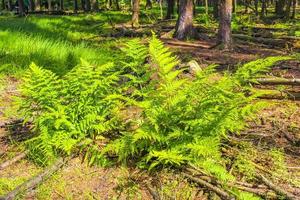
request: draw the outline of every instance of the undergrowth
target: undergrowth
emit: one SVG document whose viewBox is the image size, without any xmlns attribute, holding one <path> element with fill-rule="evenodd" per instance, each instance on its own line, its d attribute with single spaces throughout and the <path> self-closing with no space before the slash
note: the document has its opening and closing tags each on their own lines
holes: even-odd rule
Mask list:
<svg viewBox="0 0 300 200">
<path fill-rule="evenodd" d="M 128 42 L 123 50 L 126 58 L 115 64 L 95 65 L 84 61 L 61 78 L 52 72 L 32 64 L 25 77 L 21 86 L 21 93 L 20 110 L 26 121 L 32 121 L 37 136 L 26 142 L 31 158 L 37 162 L 46 165 L 53 161 L 57 156 L 70 155 L 78 148 L 83 152 L 88 163 L 93 164 L 107 165 L 111 163 L 135 164 L 141 168 L 151 170 L 170 167 L 179 168 L 189 165 L 193 165 L 218 178 L 221 182 L 225 183 L 235 178 L 226 169 L 226 161 L 221 155 L 222 139 L 227 137 L 228 133 L 241 131 L 246 125 L 246 121 L 265 105 L 256 99 L 259 94 L 249 92 L 255 77 L 269 69 L 272 65 L 278 61 L 289 59 L 288 57 L 271 57 L 251 62 L 239 67 L 235 73 L 218 74 L 212 65 L 200 71 L 191 79 L 186 74 L 187 68 L 178 68 L 180 61 L 154 35 L 147 45 L 136 39 Z"/>
</svg>

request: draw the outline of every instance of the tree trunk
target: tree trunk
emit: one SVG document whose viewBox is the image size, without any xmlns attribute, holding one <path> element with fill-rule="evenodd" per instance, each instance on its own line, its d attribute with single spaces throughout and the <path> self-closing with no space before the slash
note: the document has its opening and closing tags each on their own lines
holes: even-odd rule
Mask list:
<svg viewBox="0 0 300 200">
<path fill-rule="evenodd" d="M 90 0 L 85 0 L 85 10 L 83 11 L 88 12 L 92 11 L 91 10 L 91 4 Z"/>
<path fill-rule="evenodd" d="M 292 4 L 292 0 L 287 0 L 286 4 L 285 17 L 287 19 L 291 18 L 290 17 L 290 13 Z"/>
<path fill-rule="evenodd" d="M 34 0 L 29 0 L 29 10 L 32 12 L 36 11 L 35 10 L 35 5 Z"/>
<path fill-rule="evenodd" d="M 140 0 L 133 0 L 132 9 L 132 27 L 138 27 L 139 25 L 139 20 L 140 4 L 139 6 Z"/>
<path fill-rule="evenodd" d="M 41 0 L 36 0 L 35 3 L 35 10 L 37 11 L 41 11 Z"/>
<path fill-rule="evenodd" d="M 99 9 L 99 5 L 98 0 L 93 0 L 91 1 L 92 5 L 92 10 L 94 11 L 98 11 Z M 115 0 L 117 1 L 119 0 Z"/>
<path fill-rule="evenodd" d="M 22 0 L 18 0 L 18 4 L 19 8 L 18 13 L 19 11 L 19 16 L 24 16 L 25 14 L 24 1 Z"/>
<path fill-rule="evenodd" d="M 237 0 L 233 0 L 233 6 L 232 10 L 233 8 L 233 13 L 236 13 L 237 7 Z"/>
<path fill-rule="evenodd" d="M 48 0 L 48 11 L 52 11 L 53 10 L 52 5 L 52 0 Z"/>
<path fill-rule="evenodd" d="M 255 15 L 258 16 L 259 15 L 258 8 L 259 0 L 255 0 L 254 2 L 255 10 Z"/>
<path fill-rule="evenodd" d="M 267 12 L 267 9 L 266 0 L 262 0 L 262 5 L 261 12 L 261 16 L 264 16 L 262 17 L 266 16 Z"/>
<path fill-rule="evenodd" d="M 167 12 L 166 19 L 172 19 L 174 15 L 174 12 L 175 0 L 167 0 Z"/>
<path fill-rule="evenodd" d="M 60 8 L 59 6 L 60 11 L 63 11 L 64 9 L 64 0 L 60 0 Z"/>
<path fill-rule="evenodd" d="M 208 14 L 209 9 L 208 11 L 209 8 L 208 5 L 209 7 L 208 2 L 208 0 L 205 0 L 205 13 L 208 17 L 209 12 Z"/>
<path fill-rule="evenodd" d="M 220 18 L 219 25 L 218 38 L 218 42 L 225 50 L 229 50 L 232 49 L 232 38 L 231 27 L 232 9 L 232 0 L 220 0 Z"/>
<path fill-rule="evenodd" d="M 78 11 L 78 1 L 76 0 L 74 0 L 74 13 L 77 13 Z"/>
<path fill-rule="evenodd" d="M 193 0 L 180 0 L 179 3 L 179 16 L 176 24 L 175 31 L 175 37 L 180 40 L 186 39 L 186 38 L 195 36 L 194 35 L 193 20 Z"/>
<path fill-rule="evenodd" d="M 152 9 L 152 4 L 151 0 L 146 0 L 146 4 L 145 8 L 148 9 Z"/>
<path fill-rule="evenodd" d="M 12 0 L 8 0 L 8 10 L 11 11 L 13 10 Z"/>
<path fill-rule="evenodd" d="M 214 0 L 213 3 L 213 15 L 215 19 L 218 19 L 219 17 L 219 0 Z"/>
<path fill-rule="evenodd" d="M 118 10 L 119 12 L 120 8 L 119 0 L 115 0 L 116 6 L 116 10 Z M 151 6 L 152 6 L 152 5 L 151 4 Z"/>
<path fill-rule="evenodd" d="M 2 0 L 2 10 L 5 10 L 5 0 Z"/>
<path fill-rule="evenodd" d="M 275 3 L 275 12 L 277 16 L 283 16 L 284 14 L 284 12 L 285 0 L 277 0 Z"/>
<path fill-rule="evenodd" d="M 292 0 L 292 13 L 291 18 L 294 19 L 295 19 L 296 13 L 297 4 L 297 0 Z"/>
<path fill-rule="evenodd" d="M 81 0 L 81 9 L 84 10 L 85 10 L 85 0 Z"/>
</svg>

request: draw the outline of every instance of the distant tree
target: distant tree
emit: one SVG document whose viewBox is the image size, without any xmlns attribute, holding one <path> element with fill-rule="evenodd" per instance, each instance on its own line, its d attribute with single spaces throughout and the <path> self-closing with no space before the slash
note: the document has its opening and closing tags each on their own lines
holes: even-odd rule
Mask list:
<svg viewBox="0 0 300 200">
<path fill-rule="evenodd" d="M 220 4 L 219 28 L 218 33 L 218 42 L 220 45 L 224 50 L 228 50 L 232 49 L 232 37 L 231 28 L 232 10 L 232 0 L 219 0 Z"/>
<path fill-rule="evenodd" d="M 48 11 L 53 11 L 52 2 L 52 0 L 48 0 Z"/>
<path fill-rule="evenodd" d="M 139 6 L 140 0 L 133 0 L 132 5 L 132 19 L 131 24 L 132 22 L 132 27 L 138 27 L 139 25 L 139 20 L 140 4 Z"/>
<path fill-rule="evenodd" d="M 59 10 L 62 11 L 64 10 L 64 0 L 60 0 L 59 3 L 60 1 Z"/>
<path fill-rule="evenodd" d="M 179 15 L 175 28 L 175 32 L 174 36 L 178 39 L 181 40 L 185 39 L 189 37 L 193 37 L 195 32 L 194 33 L 193 20 L 193 0 L 179 0 Z"/>
<path fill-rule="evenodd" d="M 168 19 L 172 19 L 174 15 L 175 0 L 167 0 L 167 13 L 165 18 Z"/>
<path fill-rule="evenodd" d="M 37 11 L 41 11 L 41 0 L 35 0 L 35 10 Z"/>
<path fill-rule="evenodd" d="M 146 0 L 146 4 L 145 8 L 148 9 L 152 9 L 152 4 L 151 0 Z"/>
<path fill-rule="evenodd" d="M 284 11 L 285 1 L 287 0 L 276 0 L 275 3 L 275 12 L 277 16 L 282 16 L 284 15 Z"/>
<path fill-rule="evenodd" d="M 85 0 L 85 7 L 84 11 L 86 12 L 90 12 L 91 10 L 91 1 L 89 0 Z"/>
<path fill-rule="evenodd" d="M 98 0 L 91 0 L 92 8 L 93 11 L 98 11 L 99 9 L 99 5 Z"/>
<path fill-rule="evenodd" d="M 18 0 L 18 10 L 19 16 L 24 16 L 25 14 L 25 10 L 24 1 L 22 0 Z"/>
<path fill-rule="evenodd" d="M 77 13 L 78 11 L 78 0 L 74 0 L 74 13 Z"/>
</svg>

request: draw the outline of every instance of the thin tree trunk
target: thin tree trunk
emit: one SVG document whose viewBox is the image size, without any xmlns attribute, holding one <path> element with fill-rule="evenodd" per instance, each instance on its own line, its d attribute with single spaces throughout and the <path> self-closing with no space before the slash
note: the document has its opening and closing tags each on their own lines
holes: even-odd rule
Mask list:
<svg viewBox="0 0 300 200">
<path fill-rule="evenodd" d="M 77 13 L 78 11 L 78 1 L 76 0 L 74 0 L 74 13 Z"/>
<path fill-rule="evenodd" d="M 172 19 L 174 15 L 174 12 L 175 0 L 167 0 L 167 10 L 166 19 Z"/>
<path fill-rule="evenodd" d="M 85 10 L 85 0 L 81 0 L 81 9 L 84 10 Z"/>
<path fill-rule="evenodd" d="M 297 4 L 297 0 L 292 0 L 292 13 L 291 18 L 294 19 L 295 19 L 296 13 Z"/>
<path fill-rule="evenodd" d="M 61 12 L 62 11 L 64 10 L 64 0 L 60 0 L 60 8 L 59 6 Z"/>
<path fill-rule="evenodd" d="M 36 0 L 35 3 L 35 10 L 37 11 L 41 11 L 41 0 Z"/>
<path fill-rule="evenodd" d="M 237 5 L 237 0 L 233 0 L 233 13 L 236 13 Z"/>
<path fill-rule="evenodd" d="M 209 13 L 208 12 L 209 6 L 208 8 L 209 4 L 208 6 L 208 0 L 205 0 L 205 14 L 208 16 Z"/>
<path fill-rule="evenodd" d="M 92 5 L 92 10 L 94 11 L 98 11 L 99 9 L 99 5 L 98 0 L 93 0 L 91 1 Z M 115 0 L 117 1 L 119 0 Z"/>
<path fill-rule="evenodd" d="M 139 6 L 140 0 L 133 0 L 132 9 L 132 27 L 138 27 L 139 25 L 139 20 L 140 4 Z"/>
<path fill-rule="evenodd" d="M 291 18 L 290 17 L 290 13 L 292 4 L 292 0 L 287 0 L 286 4 L 285 17 L 287 19 Z"/>
<path fill-rule="evenodd" d="M 29 0 L 29 10 L 32 12 L 36 11 L 35 10 L 35 5 L 34 0 Z"/>
<path fill-rule="evenodd" d="M 284 14 L 285 0 L 277 0 L 275 3 L 275 12 L 277 16 L 283 16 Z"/>
<path fill-rule="evenodd" d="M 213 3 L 213 15 L 215 19 L 218 19 L 219 17 L 219 0 L 214 0 Z"/>
<path fill-rule="evenodd" d="M 53 11 L 52 4 L 52 0 L 48 0 L 48 11 Z"/>
<path fill-rule="evenodd" d="M 146 0 L 146 4 L 145 8 L 148 9 L 152 9 L 152 4 L 151 0 Z"/>
<path fill-rule="evenodd" d="M 220 0 L 220 18 L 218 36 L 218 42 L 225 50 L 229 50 L 232 49 L 232 37 L 231 28 L 232 10 L 232 0 Z"/>
<path fill-rule="evenodd" d="M 91 4 L 90 0 L 85 0 L 85 10 L 83 11 L 90 12 L 91 10 Z"/>
<path fill-rule="evenodd" d="M 12 9 L 13 11 L 12 0 L 8 0 L 8 11 L 12 11 Z"/>
<path fill-rule="evenodd" d="M 186 38 L 195 36 L 194 35 L 193 18 L 193 0 L 180 0 L 179 3 L 179 16 L 176 24 L 175 31 L 175 37 L 180 40 L 186 39 Z"/>
<path fill-rule="evenodd" d="M 115 0 L 116 6 L 116 10 L 120 10 L 120 7 L 119 0 Z"/>
<path fill-rule="evenodd" d="M 18 0 L 18 4 L 19 8 L 18 13 L 19 11 L 19 16 L 24 16 L 25 14 L 24 1 L 22 0 Z"/>
</svg>

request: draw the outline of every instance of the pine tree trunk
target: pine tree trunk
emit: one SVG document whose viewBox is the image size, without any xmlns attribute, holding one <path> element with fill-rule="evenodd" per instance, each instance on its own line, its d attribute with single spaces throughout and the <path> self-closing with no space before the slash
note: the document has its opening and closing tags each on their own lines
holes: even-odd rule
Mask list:
<svg viewBox="0 0 300 200">
<path fill-rule="evenodd" d="M 64 0 L 60 0 L 60 8 L 59 6 L 60 11 L 63 11 L 64 9 Z"/>
<path fill-rule="evenodd" d="M 5 0 L 2 0 L 2 10 L 5 10 Z"/>
<path fill-rule="evenodd" d="M 277 16 L 283 16 L 284 14 L 284 12 L 285 0 L 277 0 L 275 3 L 275 12 Z"/>
<path fill-rule="evenodd" d="M 8 0 L 8 10 L 11 11 L 13 10 L 12 1 L 13 0 Z"/>
<path fill-rule="evenodd" d="M 34 0 L 29 0 L 29 10 L 32 12 L 36 11 L 35 10 L 35 5 Z"/>
<path fill-rule="evenodd" d="M 219 25 L 218 38 L 218 42 L 224 50 L 231 50 L 232 48 L 232 38 L 231 27 L 232 9 L 232 0 L 220 0 L 220 18 Z"/>
<path fill-rule="evenodd" d="M 139 18 L 140 6 L 139 4 L 140 0 L 133 0 L 132 9 L 132 27 L 138 27 L 139 25 Z"/>
<path fill-rule="evenodd" d="M 120 7 L 119 0 L 115 0 L 116 6 L 116 10 L 120 10 Z"/>
<path fill-rule="evenodd" d="M 88 12 L 92 11 L 91 10 L 91 4 L 90 0 L 85 0 L 85 10 L 83 11 Z"/>
<path fill-rule="evenodd" d="M 81 9 L 84 10 L 85 10 L 85 0 L 81 0 Z"/>
<path fill-rule="evenodd" d="M 287 0 L 286 4 L 285 17 L 287 19 L 291 18 L 290 17 L 290 13 L 292 4 L 292 0 Z"/>
<path fill-rule="evenodd" d="M 76 0 L 74 0 L 74 13 L 77 13 L 78 11 L 78 1 Z"/>
<path fill-rule="evenodd" d="M 167 0 L 167 10 L 166 19 L 172 19 L 174 15 L 174 12 L 175 0 Z"/>
<path fill-rule="evenodd" d="M 18 0 L 18 4 L 19 8 L 18 13 L 19 11 L 19 16 L 24 16 L 25 15 L 25 11 L 24 2 L 23 0 Z"/>
<path fill-rule="evenodd" d="M 213 3 L 213 15 L 215 19 L 218 19 L 219 17 L 219 0 L 214 0 Z"/>
<path fill-rule="evenodd" d="M 148 9 L 152 9 L 152 4 L 151 0 L 146 0 L 146 4 L 145 8 Z"/>
<path fill-rule="evenodd" d="M 41 11 L 41 0 L 36 0 L 35 3 L 35 10 L 37 11 Z"/>
<path fill-rule="evenodd" d="M 98 0 L 91 0 L 92 6 L 92 10 L 94 11 L 98 11 L 99 9 L 99 5 Z"/>
<path fill-rule="evenodd" d="M 291 18 L 294 19 L 295 19 L 296 13 L 297 4 L 297 0 L 292 0 L 292 13 Z"/>
<path fill-rule="evenodd" d="M 52 4 L 52 0 L 48 0 L 48 11 L 53 11 Z"/>
<path fill-rule="evenodd" d="M 186 39 L 186 38 L 195 36 L 194 35 L 193 18 L 193 0 L 179 0 L 179 16 L 176 24 L 175 31 L 175 37 L 180 40 Z"/>
</svg>

